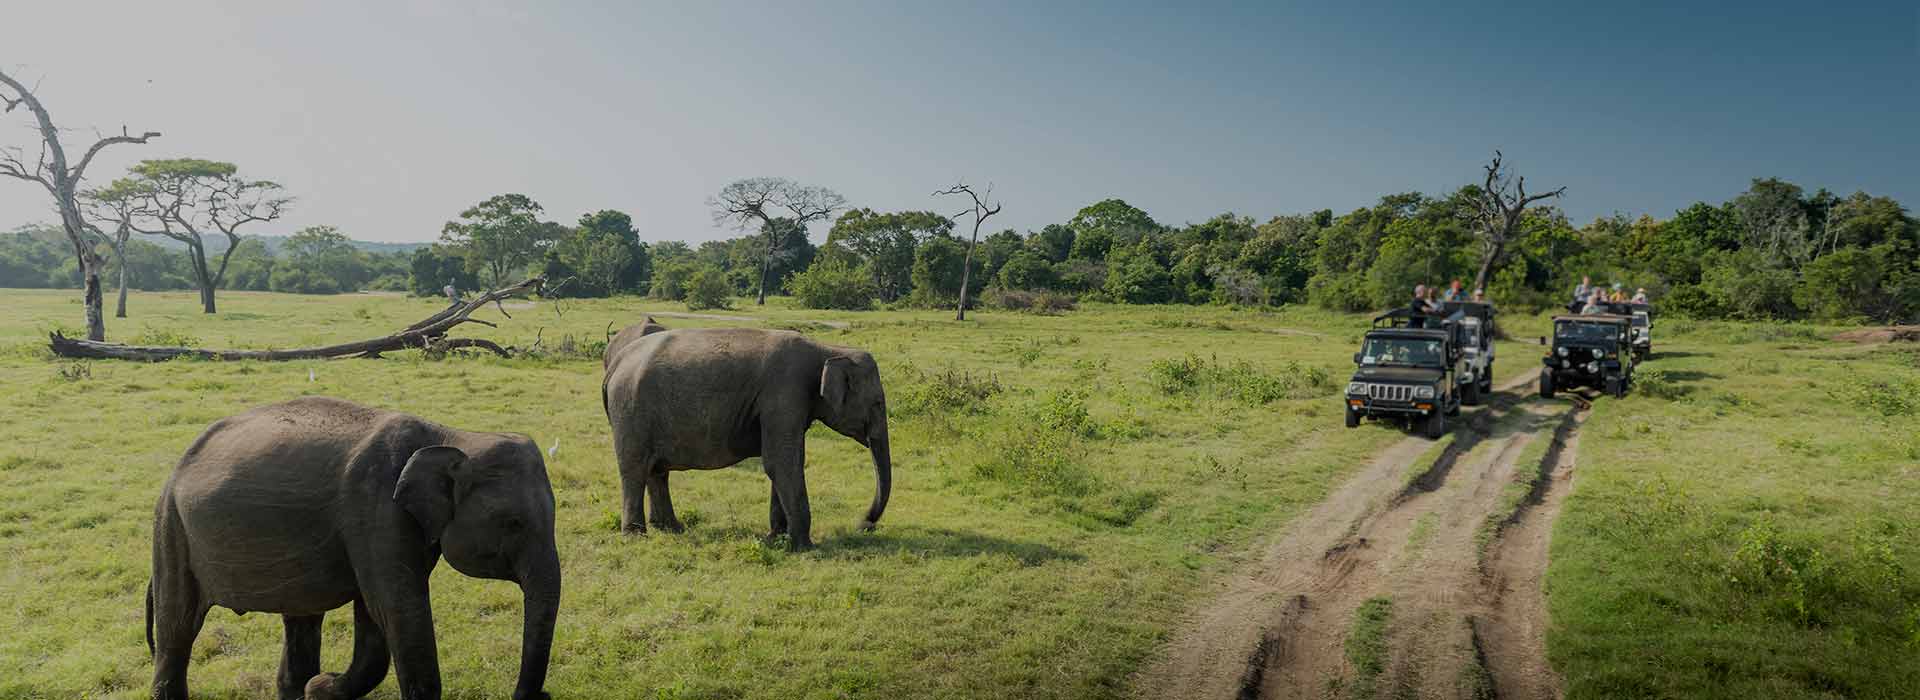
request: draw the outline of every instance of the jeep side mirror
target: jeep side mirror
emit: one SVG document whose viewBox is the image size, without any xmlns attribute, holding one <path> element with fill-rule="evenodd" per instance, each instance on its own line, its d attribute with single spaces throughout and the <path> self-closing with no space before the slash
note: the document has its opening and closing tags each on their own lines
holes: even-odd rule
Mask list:
<svg viewBox="0 0 1920 700">
<path fill-rule="evenodd" d="M 1362 363 L 1362 353 L 1357 352 L 1353 354 L 1353 361 L 1356 365 Z"/>
<path fill-rule="evenodd" d="M 1537 344 L 1542 345 L 1547 345 L 1547 342 L 1544 336 L 1539 336 L 1541 337 L 1537 337 Z"/>
</svg>

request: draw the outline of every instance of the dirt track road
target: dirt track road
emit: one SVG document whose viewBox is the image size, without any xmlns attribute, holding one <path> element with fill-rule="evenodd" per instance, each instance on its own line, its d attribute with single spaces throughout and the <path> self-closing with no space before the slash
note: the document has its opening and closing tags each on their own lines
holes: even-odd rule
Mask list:
<svg viewBox="0 0 1920 700">
<path fill-rule="evenodd" d="M 1162 655 L 1135 680 L 1144 698 L 1276 699 L 1285 698 L 1559 698 L 1559 684 L 1545 660 L 1546 611 L 1541 587 L 1552 521 L 1570 484 L 1581 413 L 1572 401 L 1533 399 L 1531 377 L 1524 376 L 1500 386 L 1489 405 L 1473 410 L 1451 444 L 1435 456 L 1432 441 L 1412 436 L 1393 443 L 1319 505 L 1290 524 L 1253 563 L 1227 578 L 1221 589 L 1177 630 Z M 1355 664 L 1349 653 L 1349 631 L 1363 602 L 1388 600 L 1384 642 Z M 1516 507 L 1513 496 L 1521 489 L 1531 489 Z M 1529 451 L 1540 440 L 1553 441 Z"/>
</svg>

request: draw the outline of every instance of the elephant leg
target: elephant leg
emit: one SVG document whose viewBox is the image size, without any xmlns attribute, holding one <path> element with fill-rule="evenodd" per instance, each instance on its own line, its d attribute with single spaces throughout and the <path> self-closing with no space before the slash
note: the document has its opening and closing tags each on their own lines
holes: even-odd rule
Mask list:
<svg viewBox="0 0 1920 700">
<path fill-rule="evenodd" d="M 384 634 L 386 647 L 391 657 L 400 697 L 404 700 L 438 700 L 441 696 L 441 682 L 431 604 L 425 579 L 384 586 L 384 590 L 369 591 L 366 603 L 373 619 Z M 395 578 L 405 575 L 395 572 Z"/>
<path fill-rule="evenodd" d="M 277 685 L 280 700 L 302 700 L 307 681 L 319 673 L 321 634 L 324 614 L 307 616 L 283 615 L 284 638 L 283 651 L 277 676 Z"/>
<path fill-rule="evenodd" d="M 193 645 L 211 605 L 190 569 L 183 533 L 178 530 L 176 521 L 162 528 L 156 528 L 154 577 L 151 582 L 149 622 L 155 669 L 151 697 L 157 700 L 185 700 L 188 696 L 187 671 Z"/>
<path fill-rule="evenodd" d="M 663 531 L 677 533 L 684 531 L 684 527 L 677 518 L 672 505 L 668 482 L 669 471 L 662 467 L 656 467 L 652 472 L 647 484 L 652 516 L 648 521 L 650 525 Z"/>
<path fill-rule="evenodd" d="M 788 526 L 786 515 L 783 509 L 778 489 L 770 478 L 770 488 L 769 539 L 787 534 Z"/>
<path fill-rule="evenodd" d="M 382 682 L 387 675 L 390 661 L 384 632 L 374 620 L 363 600 L 356 600 L 354 604 L 355 625 L 353 654 L 346 671 L 341 674 L 321 674 L 311 679 L 306 688 L 306 697 L 310 700 L 350 700 L 366 695 Z"/>
<path fill-rule="evenodd" d="M 636 444 L 640 438 L 626 435 L 622 426 L 616 425 L 613 432 L 622 493 L 621 527 L 623 531 L 633 533 L 644 533 L 648 527 L 645 512 L 645 495 L 653 475 L 655 460 L 649 451 Z"/>
<path fill-rule="evenodd" d="M 790 551 L 798 551 L 813 548 L 810 536 L 810 511 L 804 477 L 805 445 L 803 428 L 788 435 L 769 434 L 763 438 L 763 458 L 768 474 L 772 477 L 774 493 L 785 516 Z"/>
</svg>

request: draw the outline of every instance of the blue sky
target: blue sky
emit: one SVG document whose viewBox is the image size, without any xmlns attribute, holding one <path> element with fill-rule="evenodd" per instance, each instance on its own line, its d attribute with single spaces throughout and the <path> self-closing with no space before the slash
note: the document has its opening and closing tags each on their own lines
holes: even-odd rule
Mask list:
<svg viewBox="0 0 1920 700">
<path fill-rule="evenodd" d="M 1495 147 L 1537 187 L 1567 185 L 1564 207 L 1577 222 L 1614 212 L 1663 216 L 1696 200 L 1723 201 L 1762 175 L 1847 193 L 1860 188 L 1920 207 L 1920 13 L 1912 2 L 1836 3 L 1485 4 L 1344 3 L 1339 8 L 1265 4 L 1003 3 L 381 3 L 54 3 L 0 0 L 9 25 L 60 29 L 10 33 L 0 65 L 42 85 L 41 96 L 77 142 L 92 128 L 164 131 L 152 145 L 116 148 L 91 173 L 101 183 L 139 158 L 189 155 L 237 162 L 248 175 L 281 181 L 301 200 L 293 216 L 266 234 L 324 222 L 364 240 L 430 240 L 459 209 L 498 192 L 526 192 L 562 221 L 601 207 L 633 213 L 645 240 L 702 240 L 735 234 L 712 225 L 705 200 L 732 179 L 771 174 L 837 188 L 857 207 L 959 209 L 927 194 L 959 180 L 993 184 L 1006 209 L 989 226 L 1037 229 L 1104 197 L 1120 197 L 1175 225 L 1228 211 L 1255 216 L 1366 206 L 1388 192 L 1449 190 L 1472 181 Z M 44 193 L 14 181 L 0 182 L 0 227 L 51 219 Z M 0 146 L 32 143 L 22 109 L 0 121 Z"/>
</svg>

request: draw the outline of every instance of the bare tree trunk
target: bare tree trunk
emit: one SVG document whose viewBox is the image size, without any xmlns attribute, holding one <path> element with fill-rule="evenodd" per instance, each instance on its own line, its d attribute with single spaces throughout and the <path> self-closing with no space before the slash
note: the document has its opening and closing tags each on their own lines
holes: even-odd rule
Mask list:
<svg viewBox="0 0 1920 700">
<path fill-rule="evenodd" d="M 118 359 L 144 361 L 162 361 L 184 357 L 212 360 L 239 360 L 246 359 L 270 361 L 348 357 L 378 357 L 381 353 L 410 349 L 424 349 L 436 352 L 472 347 L 482 348 L 504 357 L 513 356 L 511 351 L 487 340 L 471 338 L 447 338 L 446 334 L 457 325 L 469 322 L 492 326 L 490 322 L 470 318 L 470 314 L 490 303 L 544 289 L 544 278 L 535 277 L 510 287 L 493 291 L 461 304 L 451 306 L 394 334 L 372 339 L 319 347 L 283 350 L 211 350 L 195 348 L 158 346 L 134 346 L 68 338 L 56 331 L 50 335 L 50 347 L 55 354 L 64 357 L 84 359 Z M 98 298 L 97 284 L 89 292 Z"/>
<path fill-rule="evenodd" d="M 765 220 L 763 226 L 767 229 L 768 241 L 767 249 L 763 259 L 756 304 L 761 306 L 765 305 L 768 282 L 773 257 L 778 243 L 777 232 L 771 220 Z"/>
<path fill-rule="evenodd" d="M 1492 252 L 1484 257 L 1479 267 L 1474 280 L 1473 290 L 1487 290 L 1487 283 L 1496 262 L 1504 252 L 1504 246 L 1496 246 Z"/>
<path fill-rule="evenodd" d="M 966 310 L 968 306 L 968 296 L 970 281 L 971 263 L 977 243 L 979 224 L 980 220 L 976 219 L 969 245 L 963 260 L 963 267 L 956 318 L 957 321 L 964 321 Z"/>
<path fill-rule="evenodd" d="M 103 296 L 97 258 L 90 256 L 81 259 L 84 289 L 83 295 L 88 332 L 89 340 L 104 340 Z"/>
<path fill-rule="evenodd" d="M 118 276 L 118 295 L 115 318 L 127 318 L 126 308 L 128 293 L 128 262 L 124 244 L 115 247 L 116 258 L 119 262 Z"/>
</svg>

